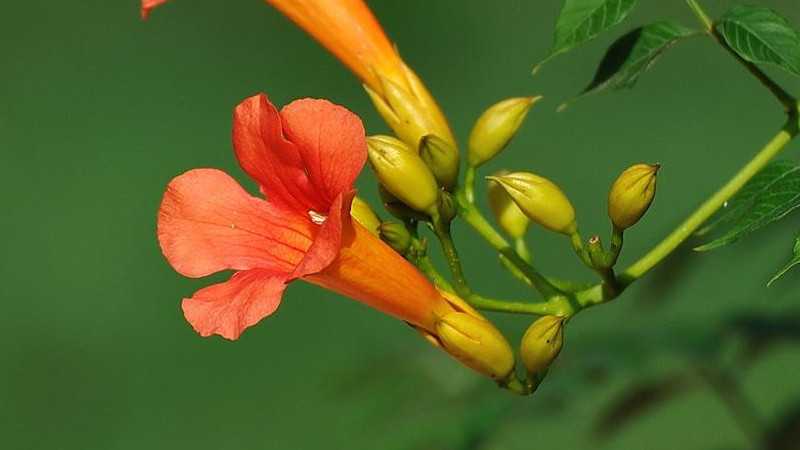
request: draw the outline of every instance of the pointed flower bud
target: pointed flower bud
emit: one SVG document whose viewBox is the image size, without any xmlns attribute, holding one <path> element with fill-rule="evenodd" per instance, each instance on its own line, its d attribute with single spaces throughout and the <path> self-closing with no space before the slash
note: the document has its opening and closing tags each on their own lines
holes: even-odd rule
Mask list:
<svg viewBox="0 0 800 450">
<path fill-rule="evenodd" d="M 439 192 L 438 186 L 431 172 L 416 152 L 411 150 L 401 140 L 388 136 L 374 136 L 367 138 L 370 163 L 380 183 L 394 196 L 414 210 L 432 215 L 437 211 Z"/>
<path fill-rule="evenodd" d="M 609 194 L 608 205 L 608 214 L 615 227 L 622 230 L 630 227 L 640 220 L 652 203 L 656 188 L 656 175 L 660 165 L 636 164 L 622 172 L 612 186 Z"/>
<path fill-rule="evenodd" d="M 514 367 L 514 356 L 511 347 L 499 331 L 488 321 L 465 312 L 454 312 L 441 317 L 436 324 L 436 334 L 444 349 L 463 364 L 475 371 L 496 380 L 504 380 L 510 376 Z"/>
<path fill-rule="evenodd" d="M 378 235 L 378 228 L 381 224 L 381 221 L 371 207 L 361 198 L 356 196 L 353 200 L 350 213 L 354 220 L 376 236 Z"/>
<path fill-rule="evenodd" d="M 460 160 L 460 155 L 457 149 L 443 139 L 435 135 L 429 134 L 422 137 L 419 144 L 419 152 L 421 157 L 431 170 L 435 178 L 441 187 L 452 192 L 456 184 L 458 179 Z"/>
<path fill-rule="evenodd" d="M 468 143 L 468 165 L 475 167 L 479 166 L 492 159 L 504 149 L 516 133 L 524 120 L 530 108 L 541 96 L 534 97 L 519 97 L 507 99 L 493 105 L 483 112 L 473 126 Z"/>
<path fill-rule="evenodd" d="M 412 237 L 408 230 L 401 224 L 394 222 L 384 222 L 378 227 L 379 237 L 399 254 L 404 255 L 410 249 L 412 242 Z"/>
<path fill-rule="evenodd" d="M 532 221 L 549 230 L 566 235 L 570 235 L 576 232 L 577 228 L 574 209 L 565 194 L 552 182 L 535 174 L 524 172 L 515 172 L 503 175 L 487 177 L 501 185 L 525 215 Z"/>
<path fill-rule="evenodd" d="M 506 191 L 497 181 L 489 180 L 488 185 L 488 189 L 489 205 L 495 219 L 503 231 L 511 237 L 515 239 L 523 237 L 526 232 L 530 222 L 528 218 L 517 205 Z M 496 175 L 503 175 L 501 173 Z"/>
<path fill-rule="evenodd" d="M 563 345 L 565 317 L 555 316 L 544 316 L 535 321 L 524 334 L 520 347 L 520 356 L 523 364 L 529 374 L 536 374 L 548 368 L 557 357 Z"/>
<path fill-rule="evenodd" d="M 445 138 L 447 142 L 454 146 L 455 144 L 448 124 L 439 120 L 439 116 L 443 117 L 437 106 L 434 111 L 412 91 L 389 79 L 379 76 L 381 84 L 381 93 L 365 85 L 366 91 L 380 115 L 398 137 L 413 148 L 417 148 L 423 135 L 434 134 Z M 425 90 L 425 99 L 433 100 Z"/>
</svg>

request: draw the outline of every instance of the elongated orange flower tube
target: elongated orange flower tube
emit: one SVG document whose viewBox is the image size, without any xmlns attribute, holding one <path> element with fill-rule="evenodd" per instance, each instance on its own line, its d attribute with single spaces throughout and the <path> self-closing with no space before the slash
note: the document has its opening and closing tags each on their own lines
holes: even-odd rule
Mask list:
<svg viewBox="0 0 800 450">
<path fill-rule="evenodd" d="M 413 70 L 404 63 L 364 0 L 266 0 L 298 25 L 347 66 L 364 84 L 379 113 L 396 134 L 415 149 L 423 135 L 433 134 L 444 140 L 455 148 L 455 140 L 447 120 L 433 97 Z M 142 17 L 147 18 L 151 10 L 168 0 L 142 0 Z"/>
<path fill-rule="evenodd" d="M 280 302 L 285 285 L 294 279 L 303 279 L 344 294 L 432 333 L 439 318 L 456 311 L 419 271 L 378 238 L 352 219 L 349 213 L 354 194 L 353 182 L 365 163 L 367 150 L 363 127 L 359 118 L 343 108 L 322 100 L 306 99 L 295 101 L 278 112 L 263 94 L 245 100 L 235 110 L 233 139 L 235 152 L 241 166 L 258 183 L 268 200 L 250 196 L 230 176 L 216 169 L 195 169 L 178 176 L 169 185 L 158 213 L 158 239 L 165 256 L 178 272 L 189 277 L 201 277 L 230 268 L 237 271 L 229 281 L 202 289 L 183 301 L 184 316 L 199 333 L 205 336 L 216 334 L 235 340 L 242 331 L 275 311 Z"/>
<path fill-rule="evenodd" d="M 386 78 L 408 89 L 408 84 L 403 73 L 402 64 L 396 50 L 387 37 L 382 28 L 366 4 L 361 0 L 266 0 L 303 29 L 342 62 L 372 89 L 380 92 L 382 90 L 378 75 Z"/>
</svg>

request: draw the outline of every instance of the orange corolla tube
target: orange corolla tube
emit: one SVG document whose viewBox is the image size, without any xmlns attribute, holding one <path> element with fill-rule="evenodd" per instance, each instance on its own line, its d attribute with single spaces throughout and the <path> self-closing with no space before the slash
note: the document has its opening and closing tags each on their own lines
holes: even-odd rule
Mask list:
<svg viewBox="0 0 800 450">
<path fill-rule="evenodd" d="M 341 61 L 362 81 L 379 113 L 398 136 L 416 148 L 421 138 L 428 134 L 436 135 L 455 147 L 455 140 L 449 125 L 438 104 L 414 71 L 404 63 L 364 0 L 266 0 L 298 25 Z M 142 0 L 141 16 L 147 18 L 151 10 L 168 0 Z"/>
<path fill-rule="evenodd" d="M 373 90 L 381 91 L 381 85 L 377 74 L 408 88 L 408 84 L 403 73 L 402 62 L 396 50 L 387 37 L 384 31 L 366 4 L 361 0 L 266 0 L 303 29 L 343 63 L 367 85 Z"/>
<path fill-rule="evenodd" d="M 178 272 L 189 277 L 200 277 L 224 270 L 236 271 L 228 281 L 202 289 L 183 301 L 184 316 L 202 336 L 216 334 L 235 340 L 244 329 L 276 311 L 286 284 L 294 279 L 303 279 L 344 294 L 429 332 L 434 333 L 438 319 L 456 310 L 420 272 L 383 242 L 352 219 L 348 211 L 355 193 L 351 188 L 366 159 L 366 145 L 363 127 L 359 118 L 345 109 L 323 100 L 304 99 L 293 102 L 278 112 L 263 94 L 243 101 L 235 110 L 233 140 L 237 158 L 244 171 L 258 182 L 266 199 L 251 196 L 230 176 L 216 169 L 193 169 L 170 181 L 158 214 L 157 234 L 164 256 Z"/>
</svg>

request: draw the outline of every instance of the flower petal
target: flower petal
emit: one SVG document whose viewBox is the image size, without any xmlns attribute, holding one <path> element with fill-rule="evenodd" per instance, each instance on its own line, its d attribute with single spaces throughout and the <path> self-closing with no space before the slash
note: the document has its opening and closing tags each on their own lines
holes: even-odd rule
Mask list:
<svg viewBox="0 0 800 450">
<path fill-rule="evenodd" d="M 284 132 L 289 140 L 294 143 L 307 169 L 310 180 L 317 191 L 323 193 L 326 201 L 331 202 L 342 192 L 351 189 L 356 178 L 364 166 L 367 155 L 367 150 L 364 127 L 359 117 L 341 106 L 335 105 L 326 100 L 316 99 L 299 99 L 282 108 L 280 115 L 283 120 Z"/>
<path fill-rule="evenodd" d="M 279 204 L 288 209 L 293 209 L 304 214 L 311 210 L 326 212 L 330 204 L 313 189 L 308 177 L 308 171 L 295 145 L 284 138 L 281 118 L 277 111 L 264 94 L 259 94 L 243 100 L 234 110 L 233 145 L 239 163 L 244 170 L 261 185 L 262 192 L 269 198 L 270 202 Z"/>
<path fill-rule="evenodd" d="M 285 286 L 286 274 L 279 271 L 260 269 L 236 272 L 228 281 L 207 287 L 197 292 L 190 298 L 183 299 L 182 308 L 186 319 L 199 334 L 205 337 L 217 334 L 227 339 L 236 340 L 244 329 L 257 323 L 263 318 L 272 314 L 279 306 Z"/>
<path fill-rule="evenodd" d="M 321 226 L 313 242 L 300 263 L 292 273 L 289 279 L 294 279 L 319 272 L 327 267 L 336 258 L 340 251 L 344 221 L 350 222 L 350 210 L 353 199 L 357 191 L 351 190 L 340 194 L 334 201 L 329 214 Z"/>
<path fill-rule="evenodd" d="M 141 15 L 142 19 L 147 19 L 150 13 L 150 11 L 161 4 L 166 2 L 168 0 L 142 0 L 141 5 Z"/>
<path fill-rule="evenodd" d="M 296 267 L 311 244 L 316 227 L 307 216 L 300 216 L 292 211 L 286 211 L 266 201 L 249 195 L 228 175 L 221 171 L 213 169 L 195 169 L 180 175 L 171 181 L 165 193 L 158 215 L 157 234 L 163 253 L 176 271 L 187 277 L 202 277 L 225 269 L 244 270 L 255 268 L 266 268 L 280 270 L 288 274 Z"/>
</svg>

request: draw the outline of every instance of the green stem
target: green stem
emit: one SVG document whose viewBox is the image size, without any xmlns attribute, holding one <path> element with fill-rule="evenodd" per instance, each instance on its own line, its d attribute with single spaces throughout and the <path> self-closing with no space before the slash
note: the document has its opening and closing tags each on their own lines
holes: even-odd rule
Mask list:
<svg viewBox="0 0 800 450">
<path fill-rule="evenodd" d="M 743 58 L 727 44 L 714 27 L 714 23 L 700 6 L 696 0 L 686 0 L 686 2 L 692 10 L 709 35 L 733 57 L 740 63 L 769 90 L 789 112 L 796 107 L 796 99 L 756 66 Z"/>
<path fill-rule="evenodd" d="M 624 240 L 624 231 L 614 226 L 613 228 L 609 251 L 606 256 L 607 265 L 613 267 L 617 262 L 622 249 L 623 244 Z"/>
<path fill-rule="evenodd" d="M 531 263 L 531 256 L 526 242 L 524 238 L 515 238 L 513 241 L 515 250 L 520 257 L 529 264 Z"/>
<path fill-rule="evenodd" d="M 418 257 L 412 261 L 430 280 L 432 280 L 435 286 L 440 289 L 451 292 L 455 292 L 455 290 L 446 278 L 440 274 L 430 260 L 426 253 L 425 255 Z"/>
<path fill-rule="evenodd" d="M 583 244 L 582 237 L 577 231 L 569 235 L 571 245 L 575 253 L 578 257 L 587 267 L 592 268 L 594 267 L 587 251 Z"/>
<path fill-rule="evenodd" d="M 432 218 L 434 231 L 440 243 L 451 274 L 455 285 L 455 291 L 463 298 L 467 298 L 472 295 L 472 291 L 467 282 L 456 247 L 453 241 L 450 229 L 450 224 L 445 222 L 438 217 Z"/>
<path fill-rule="evenodd" d="M 672 252 L 693 233 L 749 180 L 769 163 L 798 133 L 798 119 L 796 111 L 790 115 L 789 119 L 782 129 L 737 173 L 670 234 L 649 252 L 624 271 L 619 277 L 623 288 L 640 277 Z"/>
<path fill-rule="evenodd" d="M 713 29 L 713 21 L 709 17 L 703 10 L 695 0 L 686 0 L 686 2 L 692 10 L 700 22 L 707 31 Z"/>
<path fill-rule="evenodd" d="M 531 282 L 536 289 L 547 299 L 563 294 L 557 289 L 534 268 L 522 259 L 500 233 L 495 230 L 477 209 L 473 204 L 469 203 L 462 195 L 458 195 L 459 215 L 493 247 L 524 274 Z"/>
<path fill-rule="evenodd" d="M 467 202 L 474 205 L 475 201 L 474 196 L 475 181 L 476 167 L 467 164 L 464 177 L 465 177 L 463 192 L 463 194 Z"/>
<path fill-rule="evenodd" d="M 500 300 L 483 297 L 476 294 L 472 294 L 466 299 L 472 306 L 482 310 L 509 313 L 520 313 L 540 315 L 550 315 L 561 314 L 564 308 L 557 302 L 538 302 L 534 303 L 528 302 L 520 302 Z"/>
</svg>

